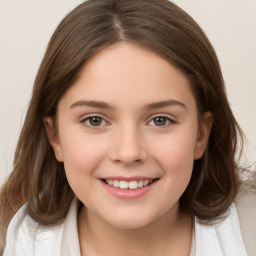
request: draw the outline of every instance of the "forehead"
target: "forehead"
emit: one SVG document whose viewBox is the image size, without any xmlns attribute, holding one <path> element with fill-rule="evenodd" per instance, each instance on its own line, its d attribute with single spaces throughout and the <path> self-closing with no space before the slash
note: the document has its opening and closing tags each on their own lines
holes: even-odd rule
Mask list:
<svg viewBox="0 0 256 256">
<path fill-rule="evenodd" d="M 142 103 L 170 100 L 169 99 L 188 101 L 187 104 L 194 104 L 195 102 L 188 79 L 176 68 L 166 60 L 152 51 L 133 44 L 123 43 L 119 43 L 105 48 L 97 53 L 87 61 L 82 70 L 79 77 L 62 99 L 70 101 L 85 97 L 89 100 L 101 100 L 111 103 L 119 103 L 131 105 Z"/>
</svg>

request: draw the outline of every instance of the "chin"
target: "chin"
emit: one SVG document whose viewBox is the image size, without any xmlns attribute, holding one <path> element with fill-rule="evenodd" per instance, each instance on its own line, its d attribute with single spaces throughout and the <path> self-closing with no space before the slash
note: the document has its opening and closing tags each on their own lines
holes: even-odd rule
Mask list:
<svg viewBox="0 0 256 256">
<path fill-rule="evenodd" d="M 147 226 L 151 224 L 154 220 L 153 216 L 147 216 L 144 214 L 126 214 L 124 215 L 116 214 L 111 217 L 104 220 L 109 223 L 112 226 L 116 228 L 123 229 L 139 229 Z M 114 220 L 113 217 L 113 216 L 115 216 Z"/>
</svg>

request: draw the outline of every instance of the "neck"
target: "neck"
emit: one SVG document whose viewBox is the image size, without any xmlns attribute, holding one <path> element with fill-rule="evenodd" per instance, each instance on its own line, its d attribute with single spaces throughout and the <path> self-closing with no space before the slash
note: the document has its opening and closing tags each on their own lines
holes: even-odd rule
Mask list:
<svg viewBox="0 0 256 256">
<path fill-rule="evenodd" d="M 132 229 L 114 227 L 99 217 L 91 213 L 84 206 L 80 211 L 78 219 L 78 226 L 81 251 L 81 255 L 109 255 L 113 256 L 122 255 L 124 256 L 129 255 L 140 256 L 147 255 L 180 255 L 185 256 L 189 255 L 191 245 L 192 231 L 192 221 L 191 216 L 186 214 L 179 210 L 178 205 L 176 209 L 168 212 L 163 216 L 146 226 L 140 228 Z"/>
</svg>

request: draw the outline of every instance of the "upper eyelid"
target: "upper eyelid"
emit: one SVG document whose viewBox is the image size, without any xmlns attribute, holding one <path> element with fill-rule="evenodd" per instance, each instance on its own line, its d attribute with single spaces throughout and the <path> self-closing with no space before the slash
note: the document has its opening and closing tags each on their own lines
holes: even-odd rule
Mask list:
<svg viewBox="0 0 256 256">
<path fill-rule="evenodd" d="M 157 114 L 150 115 L 150 116 L 146 118 L 146 123 L 150 122 L 151 121 L 155 118 L 160 117 L 164 117 L 173 122 L 177 122 L 176 120 L 177 118 L 172 115 L 164 113 L 155 113 Z M 82 118 L 79 118 L 80 122 L 84 121 L 91 117 L 99 117 L 101 118 L 108 123 L 112 123 L 111 122 L 108 117 L 107 118 L 104 114 L 98 113 L 91 113 L 89 114 L 85 114 L 80 117 Z"/>
<path fill-rule="evenodd" d="M 160 117 L 167 118 L 165 119 L 171 123 L 176 123 L 174 120 L 165 116 L 158 116 L 156 117 L 155 117 L 151 119 L 146 123 L 149 123 L 151 122 L 156 118 Z"/>
<path fill-rule="evenodd" d="M 84 115 L 79 119 L 79 123 L 85 123 L 85 120 L 86 122 L 89 118 L 98 117 L 105 121 L 106 123 L 106 125 L 107 125 L 111 124 L 109 120 L 105 117 L 100 114 L 93 113 L 95 114 L 90 114 Z M 97 127 L 106 126 L 105 125 L 101 125 Z M 98 126 L 94 126 L 96 127 Z"/>
<path fill-rule="evenodd" d="M 108 118 L 104 115 L 99 113 L 92 113 L 88 114 L 81 115 L 81 117 L 79 118 L 81 121 L 87 119 L 91 117 L 99 117 L 107 121 Z"/>
<path fill-rule="evenodd" d="M 154 119 L 155 118 L 160 117 L 164 117 L 174 122 L 175 122 L 177 118 L 169 114 L 164 114 L 158 113 L 160 114 L 155 114 L 151 116 L 147 119 L 148 121 L 146 122 L 148 122 Z"/>
</svg>

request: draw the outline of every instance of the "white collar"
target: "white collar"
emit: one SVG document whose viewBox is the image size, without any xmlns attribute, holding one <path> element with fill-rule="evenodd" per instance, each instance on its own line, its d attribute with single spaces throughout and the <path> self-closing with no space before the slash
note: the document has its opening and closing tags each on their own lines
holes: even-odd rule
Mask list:
<svg viewBox="0 0 256 256">
<path fill-rule="evenodd" d="M 203 255 L 212 256 L 247 256 L 247 254 L 242 237 L 239 223 L 237 211 L 233 202 L 225 214 L 225 218 L 221 220 L 212 223 L 208 225 L 202 224 L 198 218 L 195 218 L 195 229 L 196 251 L 196 256 L 205 256 Z"/>
<path fill-rule="evenodd" d="M 212 222 L 209 224 L 204 224 L 195 216 L 195 222 L 193 234 L 192 241 L 190 256 L 236 256 L 247 256 L 246 250 L 244 244 L 241 233 L 240 228 L 237 211 L 235 207 L 234 203 L 232 203 L 226 213 L 224 214 L 225 218 L 217 221 Z M 72 205 L 73 204 L 64 225 L 63 241 L 62 246 L 63 256 L 70 256 L 72 251 L 76 250 L 77 253 L 73 255 L 80 256 L 79 245 L 78 241 L 77 222 L 77 215 L 78 203 L 76 200 L 76 205 L 73 201 Z M 63 252 L 71 252 L 69 254 Z"/>
<path fill-rule="evenodd" d="M 78 200 L 74 199 L 69 210 L 67 217 L 63 224 L 50 228 L 38 224 L 26 214 L 25 210 L 26 204 L 16 213 L 9 226 L 7 234 L 7 244 L 3 256 L 80 256 L 80 250 L 77 227 L 78 205 Z M 240 229 L 237 212 L 234 204 L 231 204 L 226 214 L 227 215 L 223 220 L 207 225 L 200 223 L 199 219 L 195 217 L 195 244 L 192 243 L 192 249 L 194 244 L 196 253 L 191 252 L 190 255 L 203 256 L 247 256 Z"/>
</svg>

